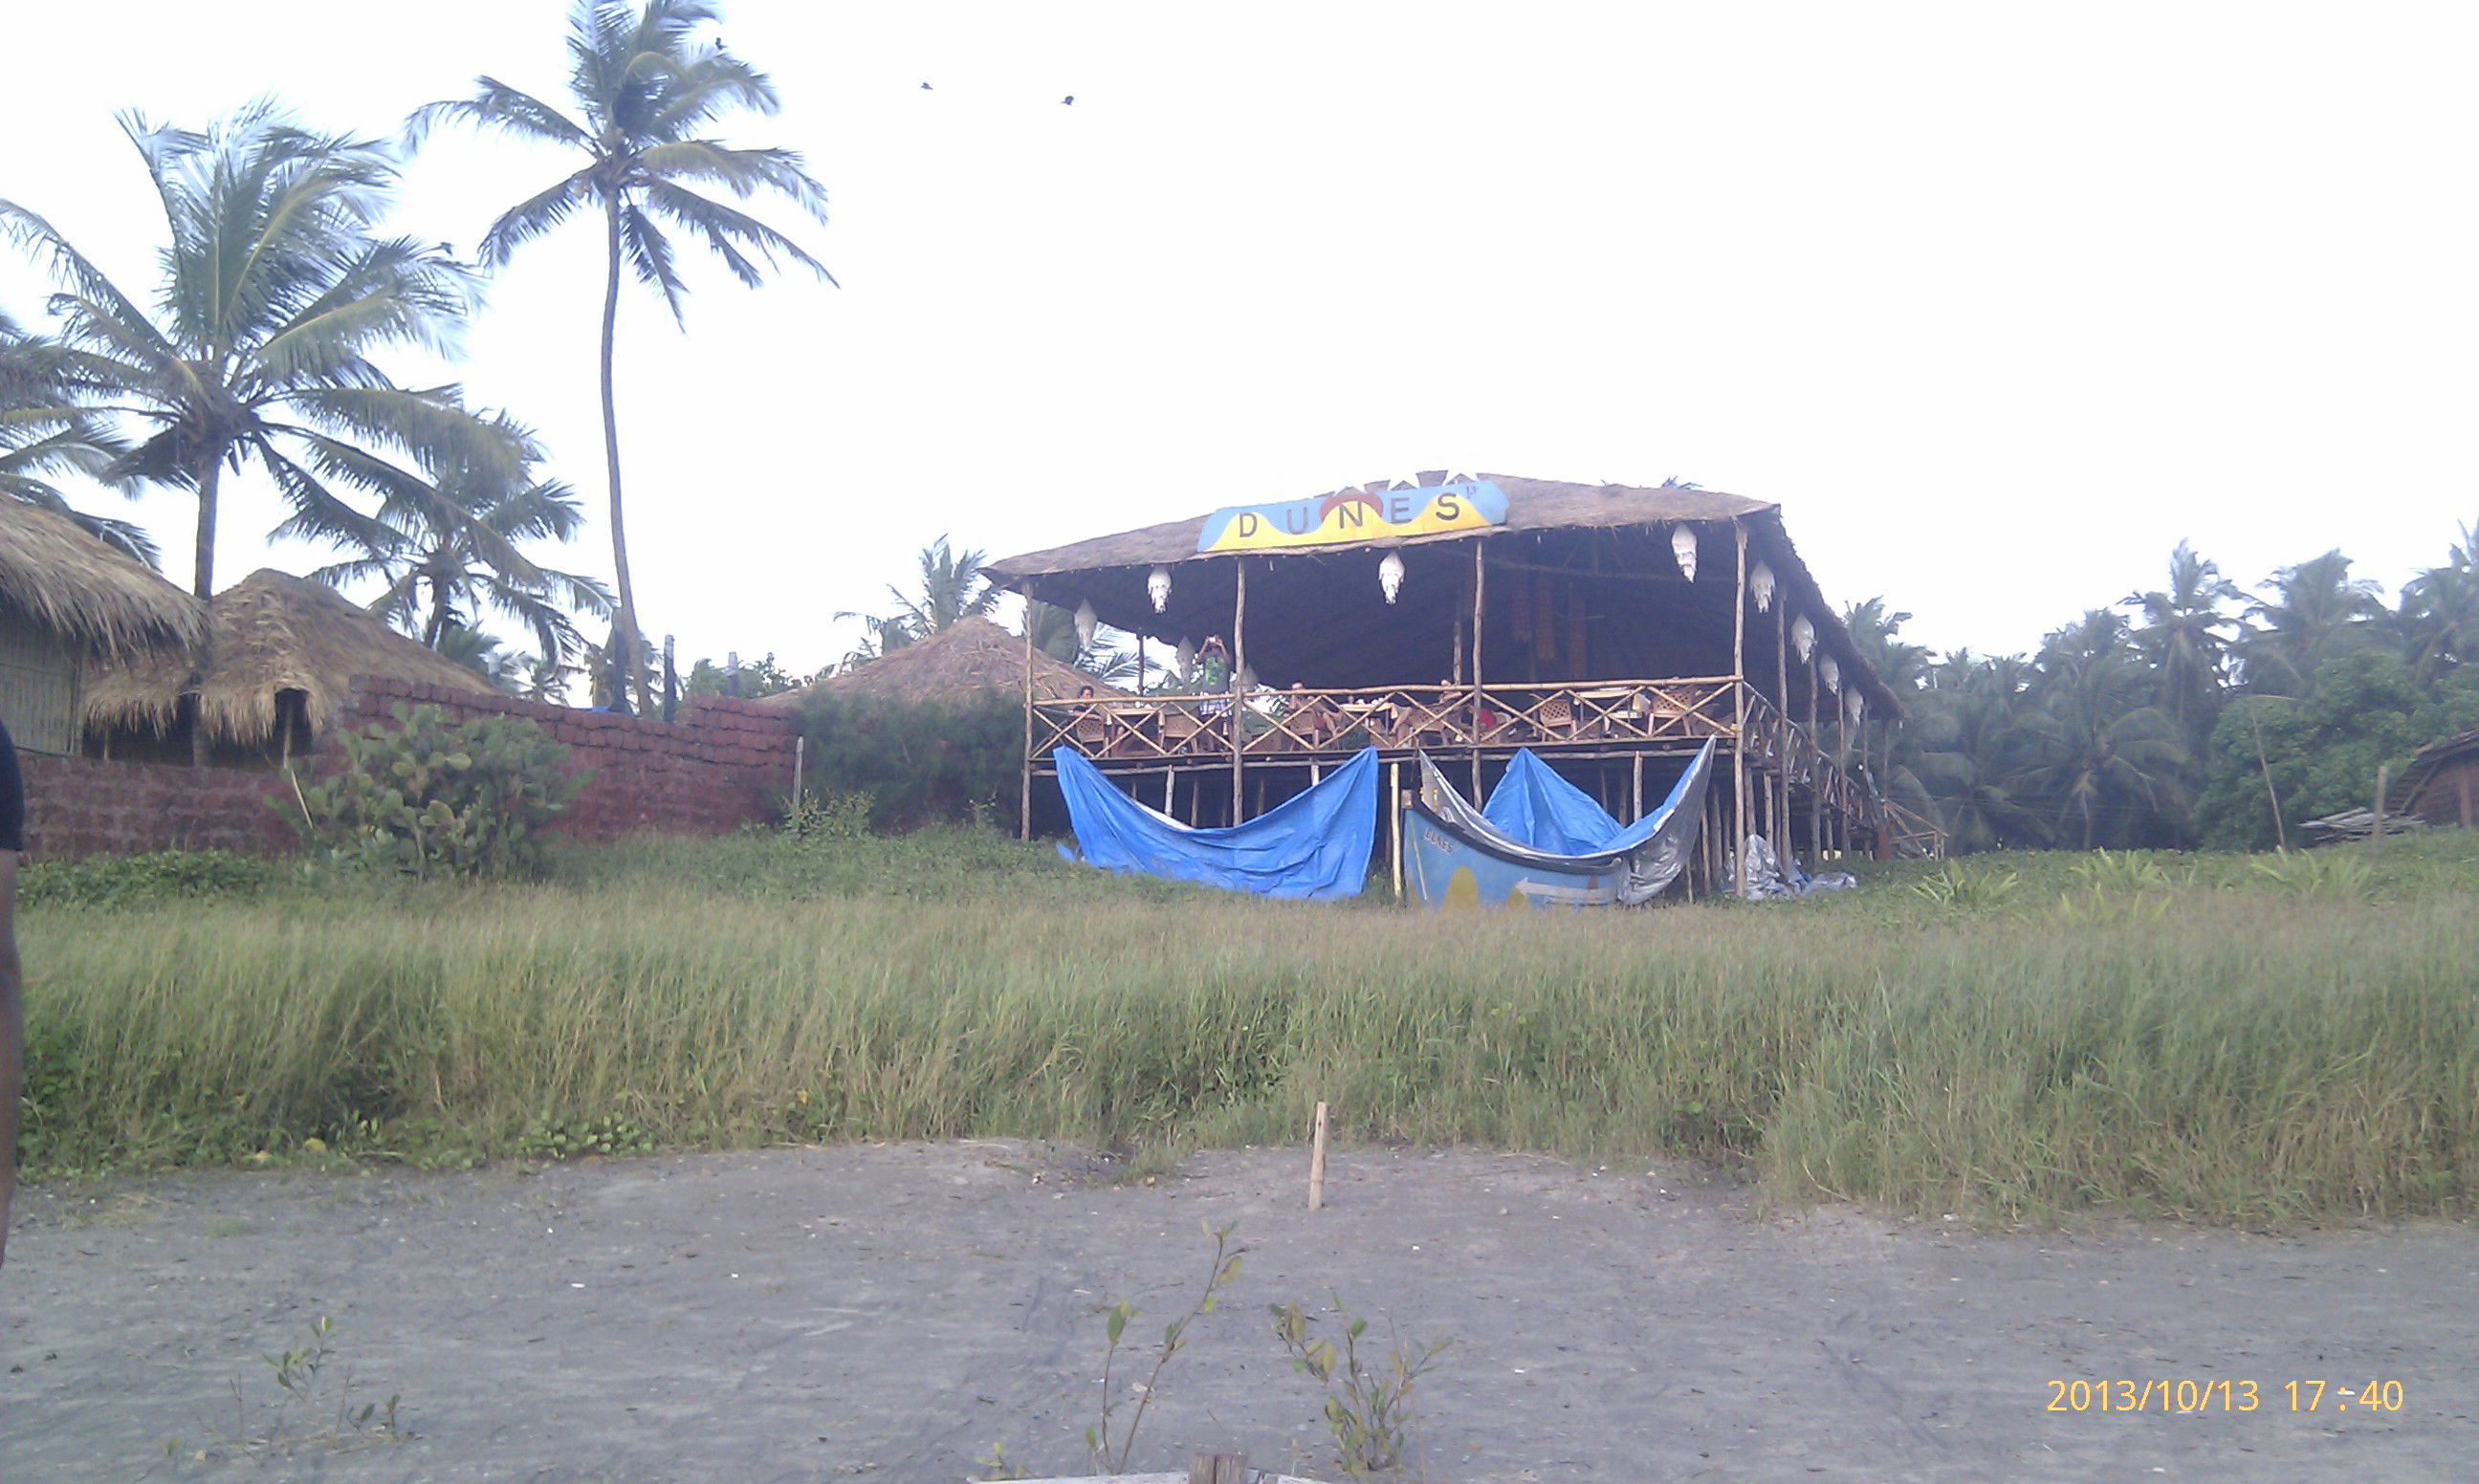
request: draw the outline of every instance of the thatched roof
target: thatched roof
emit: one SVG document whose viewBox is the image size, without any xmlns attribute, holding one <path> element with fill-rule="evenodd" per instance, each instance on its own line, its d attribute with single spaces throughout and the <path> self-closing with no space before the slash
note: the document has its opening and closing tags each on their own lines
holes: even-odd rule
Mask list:
<svg viewBox="0 0 2479 1484">
<path fill-rule="evenodd" d="M 1759 561 L 1775 572 L 1782 611 L 1809 616 L 1820 649 L 1879 714 L 1904 715 L 1902 700 L 1878 678 L 1793 546 L 1776 504 L 1717 491 L 1562 482 L 1483 473 L 1507 498 L 1507 519 L 1497 526 L 1250 553 L 1246 647 L 1252 670 L 1280 686 L 1294 679 L 1338 686 L 1435 682 L 1446 670 L 1457 618 L 1470 613 L 1470 541 L 1485 542 L 1493 570 L 1503 562 L 1536 574 L 1545 567 L 1598 586 L 1602 627 L 1596 636 L 1608 664 L 1631 678 L 1728 674 L 1733 643 L 1734 522 L 1748 531 L 1751 571 Z M 991 562 L 982 570 L 995 585 L 1071 609 L 1090 601 L 1101 623 L 1170 643 L 1230 633 L 1236 604 L 1234 553 L 1196 550 L 1209 516 L 1202 515 Z M 1409 573 L 1398 603 L 1381 602 L 1375 580 L 1375 548 L 1399 550 Z M 1683 524 L 1702 533 L 1702 561 L 1693 583 L 1682 577 L 1670 551 L 1670 527 Z M 1772 672 L 1776 618 L 1750 614 L 1749 673 Z M 1146 591 L 1146 575 L 1157 564 L 1171 569 L 1172 590 L 1165 611 L 1155 613 Z M 1493 639 L 1502 663 L 1510 650 L 1501 634 Z"/>
<path fill-rule="evenodd" d="M 79 653 L 99 657 L 141 655 L 161 651 L 187 652 L 204 627 L 204 605 L 139 562 L 98 541 L 65 518 L 17 499 L 0 495 L 0 613 L 14 613 Z"/>
<path fill-rule="evenodd" d="M 984 618 L 966 618 L 944 630 L 804 688 L 762 700 L 759 704 L 782 709 L 796 708 L 809 695 L 950 701 L 986 690 L 1020 698 L 1025 684 L 1025 640 Z M 1033 655 L 1033 683 L 1037 698 L 1044 700 L 1073 699 L 1082 687 L 1092 686 L 1100 694 L 1117 693 L 1089 675 L 1036 650 Z"/>
<path fill-rule="evenodd" d="M 1476 477 L 1495 483 L 1508 497 L 1508 520 L 1489 529 L 1412 538 L 1389 537 L 1303 549 L 1296 555 L 1326 555 L 1357 550 L 1467 540 L 1478 536 L 1558 529 L 1613 528 L 1660 522 L 1719 522 L 1778 510 L 1776 506 L 1739 496 L 1676 486 L 1644 487 L 1587 485 L 1483 473 Z M 1008 558 L 982 569 L 999 585 L 1012 587 L 1026 577 L 1118 567 L 1164 565 L 1229 557 L 1229 552 L 1202 555 L 1196 546 L 1208 518 L 1207 514 Z"/>
<path fill-rule="evenodd" d="M 281 692 L 299 691 L 310 727 L 323 732 L 345 702 L 352 678 L 367 676 L 497 694 L 479 676 L 390 628 L 382 620 L 319 582 L 272 570 L 262 570 L 216 596 L 212 605 L 211 666 L 200 691 L 200 717 L 212 740 L 256 745 L 274 735 Z M 85 714 L 89 727 L 141 727 L 166 730 L 175 722 L 192 669 L 189 655 L 174 653 L 107 667 L 90 678 Z"/>
</svg>

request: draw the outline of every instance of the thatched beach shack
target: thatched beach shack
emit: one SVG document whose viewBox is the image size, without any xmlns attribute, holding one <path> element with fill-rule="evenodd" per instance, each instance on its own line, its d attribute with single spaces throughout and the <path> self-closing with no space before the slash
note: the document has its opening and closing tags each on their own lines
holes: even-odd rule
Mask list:
<svg viewBox="0 0 2479 1484">
<path fill-rule="evenodd" d="M 1859 652 L 1790 540 L 1779 506 L 1727 493 L 1428 472 L 1289 500 L 1230 508 L 992 562 L 983 570 L 997 587 L 1064 607 L 1185 656 L 1218 637 L 1249 699 L 1236 705 L 1180 693 L 1113 703 L 1112 747 L 1094 762 L 1132 792 L 1186 802 L 1190 819 L 1236 822 L 1300 789 L 1360 747 L 1375 745 L 1395 775 L 1418 753 L 1468 768 L 1474 794 L 1521 747 L 1630 816 L 1709 739 L 1728 767 L 1729 787 L 1714 786 L 1706 839 L 1740 859 L 1751 833 L 1795 844 L 1806 857 L 1867 847 L 1935 850 L 1937 842 L 1864 791 L 1848 760 L 1857 722 L 1869 714 L 1900 721 L 1904 704 Z M 1024 815 L 1029 830 L 1033 779 L 1055 771 L 1052 752 L 1091 729 L 1091 708 L 1028 692 Z M 1712 883 L 1720 854 L 1708 847 L 1704 880 Z"/>
<path fill-rule="evenodd" d="M 1029 652 L 1026 644 L 985 618 L 968 616 L 946 628 L 795 690 L 759 700 L 755 704 L 773 709 L 799 710 L 812 695 L 896 701 L 958 701 L 988 693 L 1014 699 L 1025 692 L 1029 678 L 1033 693 L 1041 701 L 1071 702 L 1085 686 L 1110 692 L 1091 676 L 1035 649 Z"/>
<path fill-rule="evenodd" d="M 353 679 L 368 677 L 498 696 L 483 678 L 389 627 L 385 622 L 320 582 L 264 568 L 215 597 L 210 606 L 209 665 L 201 682 L 192 685 L 193 661 L 187 653 L 162 653 L 103 665 L 88 684 L 84 711 L 89 747 L 103 755 L 150 760 L 190 760 L 194 729 L 203 728 L 210 756 L 221 763 L 281 762 L 321 741 L 348 704 Z"/>
<path fill-rule="evenodd" d="M 106 545 L 63 517 L 17 499 L 0 496 L 0 714 L 18 747 L 32 753 L 69 755 L 78 751 L 86 685 L 96 664 L 166 656 L 177 665 L 206 627 L 204 605 L 139 562 Z"/>
</svg>

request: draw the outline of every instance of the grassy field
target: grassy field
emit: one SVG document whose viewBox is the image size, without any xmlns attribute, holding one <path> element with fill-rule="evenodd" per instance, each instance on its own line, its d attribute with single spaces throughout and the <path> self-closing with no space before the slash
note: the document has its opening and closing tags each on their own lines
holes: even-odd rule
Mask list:
<svg viewBox="0 0 2479 1484">
<path fill-rule="evenodd" d="M 163 870 L 134 891 L 35 874 L 21 925 L 29 978 L 30 1164 L 40 1173 L 297 1157 L 310 1138 L 341 1156 L 440 1162 L 575 1150 L 1011 1134 L 1149 1149 L 1298 1139 L 1316 1099 L 1331 1101 L 1347 1139 L 1482 1143 L 1607 1158 L 1665 1152 L 1730 1161 L 1784 1203 L 1830 1196 L 1988 1221 L 2043 1220 L 2092 1206 L 2244 1222 L 2468 1212 L 2479 1155 L 2479 838 L 2448 832 L 2390 846 L 2373 873 L 2361 857 L 1984 857 L 1956 868 L 1868 867 L 1862 890 L 1788 905 L 1706 904 L 1633 913 L 1437 918 L 1387 905 L 1287 906 L 1102 877 L 1009 840 L 958 832 L 819 845 L 757 836 L 572 852 L 544 884 L 420 888 L 316 886 L 286 870 Z"/>
</svg>

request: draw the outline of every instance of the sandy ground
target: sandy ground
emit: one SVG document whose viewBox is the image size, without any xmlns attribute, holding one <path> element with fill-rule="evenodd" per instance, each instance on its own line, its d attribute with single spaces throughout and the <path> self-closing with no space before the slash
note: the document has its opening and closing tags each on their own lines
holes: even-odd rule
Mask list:
<svg viewBox="0 0 2479 1484">
<path fill-rule="evenodd" d="M 1472 1151 L 1339 1151 L 1326 1212 L 1301 1210 L 1305 1160 L 1291 1152 L 1206 1153 L 1153 1187 L 1098 1182 L 1082 1157 L 1009 1143 L 658 1158 L 457 1175 L 214 1174 L 26 1192 L 0 1288 L 0 1480 L 122 1479 L 958 1481 L 996 1440 L 1037 1472 L 1083 1473 L 1109 1299 L 1130 1295 L 1145 1310 L 1129 1334 L 1153 1337 L 1203 1275 L 1211 1250 L 1198 1220 L 1238 1222 L 1245 1271 L 1163 1384 L 1131 1467 L 1181 1466 L 1189 1447 L 1245 1450 L 1257 1465 L 1339 1479 L 1314 1382 L 1293 1373 L 1267 1332 L 1265 1304 L 1327 1293 L 1454 1344 L 1419 1394 L 1414 1480 L 2445 1480 L 2479 1476 L 2479 1244 L 2460 1224 L 2284 1236 L 2124 1225 L 2070 1236 L 1982 1236 L 1831 1211 L 1761 1221 L 1739 1193 L 1680 1169 L 1599 1169 Z M 2050 1381 L 2256 1382 L 2257 1410 L 2178 1415 L 2154 1388 L 2142 1412 L 2052 1413 Z M 399 1394 L 408 1441 L 345 1452 L 316 1439 L 347 1368 L 357 1400 Z M 265 1361 L 323 1315 L 337 1325 L 313 1405 L 286 1404 Z M 2288 1381 L 2329 1383 L 2314 1413 L 2290 1411 Z M 2358 1404 L 2368 1382 L 2398 1381 L 2398 1412 Z M 291 1451 L 250 1445 L 281 1429 Z"/>
</svg>

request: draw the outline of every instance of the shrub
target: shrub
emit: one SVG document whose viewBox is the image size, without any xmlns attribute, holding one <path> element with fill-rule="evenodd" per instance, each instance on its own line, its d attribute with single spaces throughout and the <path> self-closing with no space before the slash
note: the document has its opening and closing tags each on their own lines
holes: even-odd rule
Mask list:
<svg viewBox="0 0 2479 1484">
<path fill-rule="evenodd" d="M 1021 698 L 995 691 L 958 701 L 913 701 L 813 695 L 805 704 L 804 720 L 812 783 L 821 793 L 865 793 L 871 797 L 870 824 L 879 831 L 907 831 L 937 823 L 984 824 L 1003 799 L 1012 800 L 1024 756 L 1023 714 Z"/>
<path fill-rule="evenodd" d="M 569 748 L 551 740 L 530 720 L 491 715 L 449 726 L 438 705 L 411 706 L 392 706 L 397 729 L 379 727 L 340 737 L 347 761 L 342 773 L 302 789 L 303 833 L 313 848 L 339 864 L 421 878 L 507 875 L 531 870 L 539 864 L 540 828 L 565 808 L 592 775 L 565 771 Z"/>
<path fill-rule="evenodd" d="M 122 857 L 96 857 L 74 861 L 39 862 L 29 866 L 19 876 L 19 902 L 26 907 L 78 906 L 115 907 L 188 898 L 246 898 L 259 893 L 277 879 L 282 868 L 272 861 L 218 850 L 188 851 L 175 850 Z"/>
</svg>

